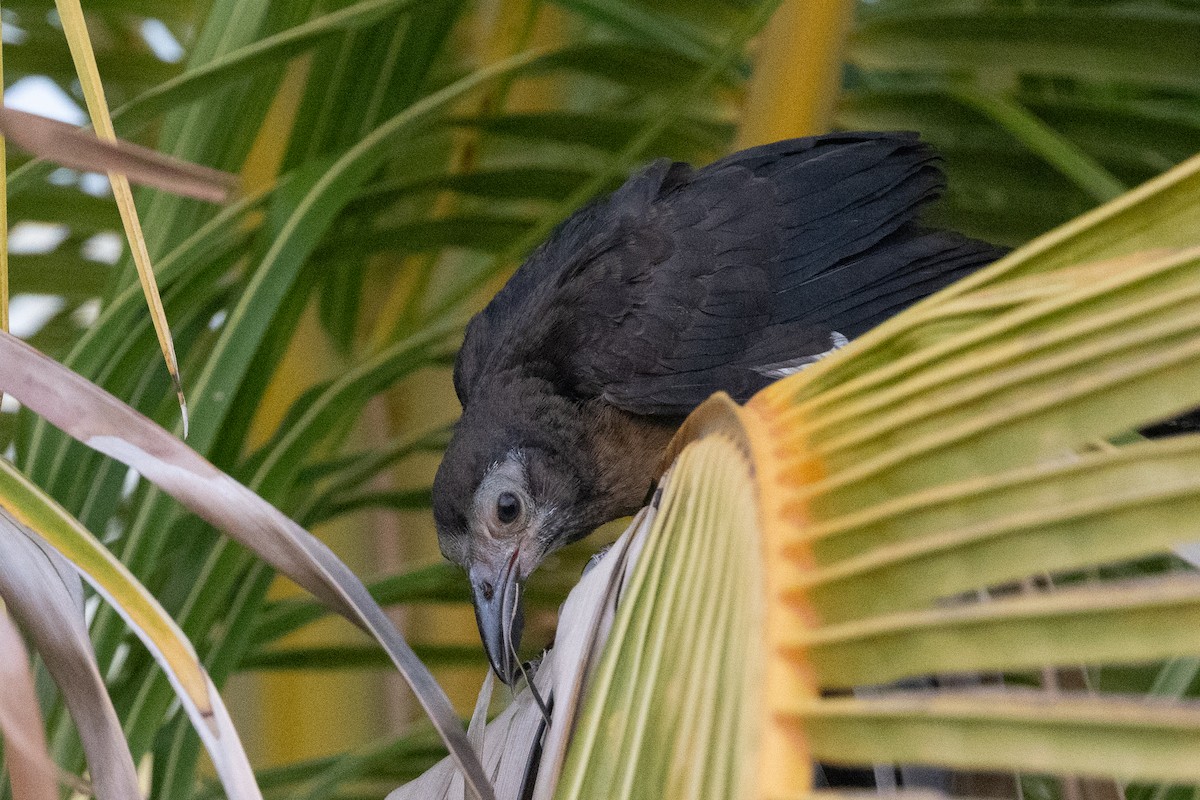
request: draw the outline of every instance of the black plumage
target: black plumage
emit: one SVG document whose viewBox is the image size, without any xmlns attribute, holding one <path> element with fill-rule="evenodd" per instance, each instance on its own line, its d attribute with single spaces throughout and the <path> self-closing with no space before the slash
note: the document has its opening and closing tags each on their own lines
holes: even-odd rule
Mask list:
<svg viewBox="0 0 1200 800">
<path fill-rule="evenodd" d="M 718 389 L 742 401 L 776 378 L 820 357 L 914 302 L 1003 254 L 995 246 L 920 225 L 918 214 L 943 188 L 936 155 L 913 134 L 846 133 L 785 141 L 733 154 L 702 169 L 664 160 L 652 163 L 611 195 L 572 216 L 534 253 L 468 327 L 453 379 L 464 410 L 434 484 L 434 509 L 443 553 L 470 570 L 480 628 L 494 667 L 506 680 L 515 677 L 520 584 L 545 555 L 609 520 L 637 510 L 653 478 L 663 448 L 684 415 Z"/>
</svg>

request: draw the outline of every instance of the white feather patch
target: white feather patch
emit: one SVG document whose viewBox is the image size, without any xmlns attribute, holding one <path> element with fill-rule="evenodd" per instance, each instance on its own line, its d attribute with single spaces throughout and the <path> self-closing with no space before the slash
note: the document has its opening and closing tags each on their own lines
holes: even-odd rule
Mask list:
<svg viewBox="0 0 1200 800">
<path fill-rule="evenodd" d="M 753 368 L 757 372 L 769 378 L 782 378 L 795 373 L 807 366 L 825 357 L 849 343 L 848 338 L 836 331 L 830 333 L 830 341 L 831 347 L 827 350 L 816 354 L 803 356 L 791 360 Z"/>
</svg>

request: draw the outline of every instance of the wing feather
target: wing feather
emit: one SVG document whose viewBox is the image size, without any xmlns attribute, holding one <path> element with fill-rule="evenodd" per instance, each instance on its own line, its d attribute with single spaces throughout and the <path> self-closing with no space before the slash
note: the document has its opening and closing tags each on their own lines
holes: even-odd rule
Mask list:
<svg viewBox="0 0 1200 800">
<path fill-rule="evenodd" d="M 916 221 L 921 208 L 941 193 L 942 179 L 935 154 L 912 134 L 847 133 L 785 141 L 736 153 L 700 170 L 663 160 L 649 166 L 609 197 L 575 214 L 540 247 L 469 327 L 456 367 L 455 386 L 465 406 L 473 387 L 508 370 L 547 379 L 563 394 L 583 399 L 599 397 L 633 414 L 683 415 L 717 389 L 742 399 L 771 381 L 771 367 L 821 355 L 840 339 L 853 338 L 911 303 L 1000 256 L 1003 250 L 955 234 L 923 228 Z"/>
</svg>

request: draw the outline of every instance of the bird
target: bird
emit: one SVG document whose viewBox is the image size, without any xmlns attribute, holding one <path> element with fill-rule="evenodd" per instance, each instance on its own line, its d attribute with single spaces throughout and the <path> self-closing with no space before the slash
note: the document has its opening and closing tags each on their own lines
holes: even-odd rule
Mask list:
<svg viewBox="0 0 1200 800">
<path fill-rule="evenodd" d="M 661 158 L 632 175 L 622 186 L 567 218 L 525 261 L 481 312 L 468 323 L 452 377 L 462 411 L 433 483 L 433 510 L 441 553 L 467 571 L 480 635 L 493 671 L 512 686 L 523 670 L 516 652 L 522 632 L 521 592 L 526 579 L 548 555 L 608 522 L 637 512 L 655 484 L 664 450 L 686 415 L 716 391 L 742 402 L 769 383 L 814 363 L 905 307 L 1004 255 L 1005 248 L 922 224 L 919 213 L 944 190 L 939 155 L 910 132 L 843 132 L 776 142 L 737 152 L 701 168 Z"/>
</svg>

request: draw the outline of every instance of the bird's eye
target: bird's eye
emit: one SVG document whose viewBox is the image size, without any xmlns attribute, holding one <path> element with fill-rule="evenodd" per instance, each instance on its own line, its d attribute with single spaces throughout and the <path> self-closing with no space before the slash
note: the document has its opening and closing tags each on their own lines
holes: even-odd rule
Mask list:
<svg viewBox="0 0 1200 800">
<path fill-rule="evenodd" d="M 512 523 L 519 515 L 521 511 L 521 502 L 519 498 L 511 492 L 503 492 L 498 495 L 496 510 L 498 520 L 504 524 Z"/>
</svg>

